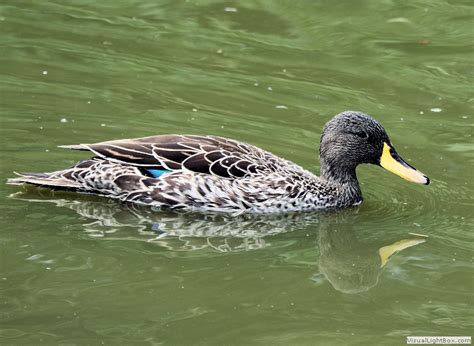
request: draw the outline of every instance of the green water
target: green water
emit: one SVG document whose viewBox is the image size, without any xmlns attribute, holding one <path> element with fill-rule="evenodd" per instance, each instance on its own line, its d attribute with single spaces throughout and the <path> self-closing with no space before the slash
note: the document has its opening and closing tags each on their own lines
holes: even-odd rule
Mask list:
<svg viewBox="0 0 474 346">
<path fill-rule="evenodd" d="M 2 1 L 0 5 L 0 89 L 1 207 L 0 344 L 116 345 L 121 344 L 168 345 L 403 345 L 407 335 L 472 335 L 474 294 L 472 268 L 473 192 L 473 9 L 469 1 L 244 1 Z M 399 153 L 433 180 L 430 186 L 413 185 L 373 165 L 357 169 L 366 201 L 359 207 L 341 212 L 260 217 L 162 213 L 126 207 L 107 199 L 3 185 L 13 171 L 50 171 L 68 166 L 88 155 L 59 149 L 55 146 L 170 133 L 215 134 L 252 143 L 318 172 L 317 150 L 321 128 L 334 114 L 349 109 L 365 111 L 383 123 Z M 384 262 L 380 254 L 401 250 Z"/>
</svg>

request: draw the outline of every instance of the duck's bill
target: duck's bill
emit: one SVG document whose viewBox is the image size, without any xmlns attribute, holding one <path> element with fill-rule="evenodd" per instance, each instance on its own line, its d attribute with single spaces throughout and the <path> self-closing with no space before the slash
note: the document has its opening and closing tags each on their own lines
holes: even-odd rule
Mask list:
<svg viewBox="0 0 474 346">
<path fill-rule="evenodd" d="M 380 160 L 380 165 L 384 168 L 393 173 L 409 181 L 416 183 L 428 185 L 430 181 L 429 178 L 403 160 L 398 154 L 393 147 L 386 143 L 384 143 L 383 151 Z"/>
</svg>

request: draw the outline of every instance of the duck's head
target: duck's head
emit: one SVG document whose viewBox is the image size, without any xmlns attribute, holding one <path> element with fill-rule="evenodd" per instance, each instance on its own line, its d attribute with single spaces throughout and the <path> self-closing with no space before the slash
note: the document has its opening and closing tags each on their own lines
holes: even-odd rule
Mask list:
<svg viewBox="0 0 474 346">
<path fill-rule="evenodd" d="M 412 182 L 426 185 L 430 182 L 429 178 L 403 160 L 395 150 L 383 126 L 378 122 L 364 113 L 351 111 L 346 111 L 337 115 L 326 124 L 322 133 L 320 146 L 321 168 L 321 173 L 322 177 L 337 179 L 339 174 L 340 176 L 352 171 L 355 176 L 355 168 L 358 164 L 365 163 L 377 164 L 407 180 Z"/>
</svg>

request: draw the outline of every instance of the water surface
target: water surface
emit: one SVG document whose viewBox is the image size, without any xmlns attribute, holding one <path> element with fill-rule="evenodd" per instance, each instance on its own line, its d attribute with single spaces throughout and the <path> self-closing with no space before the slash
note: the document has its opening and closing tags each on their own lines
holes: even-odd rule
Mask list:
<svg viewBox="0 0 474 346">
<path fill-rule="evenodd" d="M 3 1 L 0 5 L 0 118 L 1 178 L 3 182 L 15 171 L 50 171 L 68 166 L 88 155 L 59 149 L 55 146 L 168 133 L 213 134 L 250 142 L 318 173 L 317 150 L 321 128 L 334 114 L 349 109 L 365 111 L 383 123 L 399 153 L 433 180 L 429 187 L 411 184 L 373 165 L 357 169 L 365 199 L 361 206 L 347 211 L 260 217 L 164 213 L 123 205 L 103 198 L 0 185 L 1 231 L 1 284 L 0 335 L 2 344 L 188 344 L 271 345 L 356 344 L 401 345 L 408 335 L 471 335 L 473 318 L 472 241 L 473 96 L 472 71 L 473 8 L 468 1 L 413 1 L 405 3 L 387 1 L 297 2 L 254 1 L 238 2 L 199 1 Z"/>
</svg>

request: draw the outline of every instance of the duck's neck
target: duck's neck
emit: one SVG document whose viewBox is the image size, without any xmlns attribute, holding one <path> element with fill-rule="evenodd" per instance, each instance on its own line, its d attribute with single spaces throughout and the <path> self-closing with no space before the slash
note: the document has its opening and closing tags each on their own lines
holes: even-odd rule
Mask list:
<svg viewBox="0 0 474 346">
<path fill-rule="evenodd" d="M 334 163 L 328 160 L 321 159 L 320 177 L 325 181 L 332 185 L 336 186 L 339 192 L 341 201 L 344 206 L 349 206 L 362 202 L 362 195 L 356 173 L 356 165 L 340 165 L 340 163 Z"/>
</svg>

